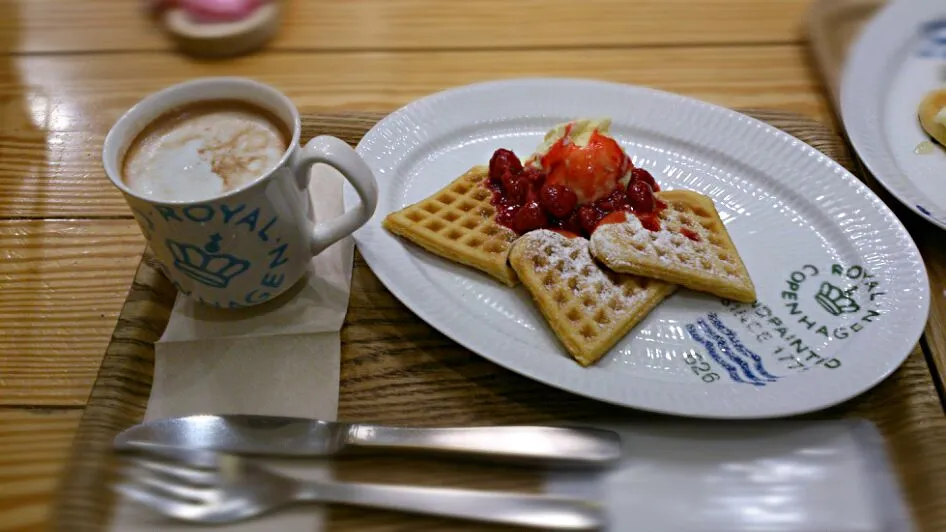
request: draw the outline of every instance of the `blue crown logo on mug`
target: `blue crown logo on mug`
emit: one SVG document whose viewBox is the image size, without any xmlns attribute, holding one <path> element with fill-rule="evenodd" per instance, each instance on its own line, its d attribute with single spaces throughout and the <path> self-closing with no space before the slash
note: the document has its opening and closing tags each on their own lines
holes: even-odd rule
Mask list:
<svg viewBox="0 0 946 532">
<path fill-rule="evenodd" d="M 218 308 L 240 308 L 265 302 L 287 290 L 304 275 L 312 257 L 356 230 L 374 214 L 378 190 L 371 170 L 349 145 L 335 137 L 319 136 L 300 146 L 300 115 L 287 97 L 271 87 L 243 78 L 206 78 L 180 84 L 148 96 L 121 117 L 108 134 L 103 151 L 103 166 L 115 186 L 121 190 L 164 272 L 183 295 Z M 310 219 L 309 181 L 311 167 L 320 162 L 336 168 L 358 193 L 362 203 L 334 219 L 317 223 Z"/>
<path fill-rule="evenodd" d="M 194 245 L 167 239 L 166 243 L 174 259 L 173 263 L 176 269 L 199 283 L 218 288 L 226 288 L 232 278 L 246 271 L 250 266 L 250 262 L 225 253 L 220 253 L 220 244 L 221 236 L 216 232 L 202 248 Z"/>
</svg>

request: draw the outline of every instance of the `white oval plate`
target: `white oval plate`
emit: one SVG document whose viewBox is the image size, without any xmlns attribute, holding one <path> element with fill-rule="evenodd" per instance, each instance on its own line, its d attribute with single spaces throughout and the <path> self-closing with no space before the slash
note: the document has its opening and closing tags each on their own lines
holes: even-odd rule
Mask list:
<svg viewBox="0 0 946 532">
<path fill-rule="evenodd" d="M 927 319 L 929 293 L 925 269 L 912 239 L 889 209 L 850 173 L 810 146 L 766 124 L 733 111 L 669 93 L 605 82 L 559 79 L 529 79 L 478 84 L 435 94 L 405 106 L 378 123 L 356 147 L 380 181 L 377 214 L 354 235 L 362 255 L 385 286 L 417 315 L 460 344 L 498 364 L 542 382 L 602 401 L 664 413 L 713 418 L 760 418 L 796 414 L 832 405 L 867 390 L 895 370 L 913 348 Z M 582 368 L 567 355 L 522 286 L 511 290 L 479 272 L 441 259 L 386 232 L 380 225 L 384 215 L 430 195 L 474 165 L 486 163 L 495 149 L 506 146 L 521 156 L 531 153 L 551 126 L 577 117 L 612 117 L 612 133 L 638 165 L 650 170 L 665 189 L 690 188 L 712 197 L 757 287 L 759 305 L 736 305 L 683 289 L 664 302 L 593 367 Z M 687 332 L 688 324 L 712 342 L 703 345 Z M 345 202 L 353 205 L 358 199 L 348 187 Z M 828 292 L 824 308 L 816 296 L 822 289 Z M 831 285 L 848 292 L 850 297 L 831 291 Z"/>
<path fill-rule="evenodd" d="M 853 47 L 843 72 L 841 88 L 841 106 L 843 123 L 853 146 L 870 171 L 885 188 L 902 203 L 925 219 L 942 228 L 946 228 L 946 150 L 937 145 L 929 154 L 917 154 L 916 150 L 920 143 L 931 140 L 920 125 L 917 116 L 917 108 L 922 98 L 928 91 L 946 85 L 946 4 L 939 0 L 898 0 L 888 4 L 864 29 Z"/>
</svg>

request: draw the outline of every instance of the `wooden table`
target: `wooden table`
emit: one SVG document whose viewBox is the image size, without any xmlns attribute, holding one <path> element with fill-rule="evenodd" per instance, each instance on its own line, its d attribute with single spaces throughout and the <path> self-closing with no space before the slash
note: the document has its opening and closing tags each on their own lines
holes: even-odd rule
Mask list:
<svg viewBox="0 0 946 532">
<path fill-rule="evenodd" d="M 283 30 L 266 52 L 228 61 L 199 61 L 178 55 L 132 0 L 0 0 L 0 295 L 0 530 L 42 528 L 66 453 L 143 248 L 143 240 L 123 200 L 104 177 L 99 160 L 102 140 L 109 126 L 130 105 L 152 90 L 199 75 L 249 75 L 282 89 L 305 111 L 349 109 L 389 110 L 435 90 L 481 80 L 536 75 L 578 76 L 641 84 L 689 95 L 731 107 L 768 108 L 795 111 L 833 125 L 828 98 L 809 60 L 801 22 L 810 0 L 544 0 L 477 0 L 460 3 L 432 0 L 288 0 Z M 943 270 L 931 270 L 935 294 L 942 293 Z M 937 335 L 930 335 L 934 353 L 946 353 Z M 924 252 L 940 261 L 943 251 L 925 245 Z M 942 235 L 923 227 L 919 236 L 928 240 Z"/>
</svg>

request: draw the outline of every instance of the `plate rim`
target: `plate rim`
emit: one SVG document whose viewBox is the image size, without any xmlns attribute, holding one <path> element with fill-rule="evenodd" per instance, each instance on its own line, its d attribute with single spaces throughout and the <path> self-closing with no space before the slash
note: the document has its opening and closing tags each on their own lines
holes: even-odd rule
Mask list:
<svg viewBox="0 0 946 532">
<path fill-rule="evenodd" d="M 905 33 L 913 25 L 929 17 L 935 4 L 922 0 L 901 0 L 888 3 L 866 24 L 853 44 L 842 69 L 839 100 L 841 120 L 849 140 L 857 155 L 879 184 L 901 204 L 927 222 L 946 231 L 946 210 L 930 202 L 923 202 L 934 207 L 921 206 L 922 199 L 929 198 L 910 182 L 909 176 L 901 170 L 887 147 L 887 143 L 874 133 L 868 122 L 867 114 L 859 111 L 878 99 L 883 98 L 883 89 L 870 80 L 882 75 L 880 67 L 895 59 L 895 47 L 889 46 L 891 38 L 877 38 L 881 35 L 890 35 L 890 27 L 902 28 Z M 868 87 L 869 94 L 863 87 Z"/>
<path fill-rule="evenodd" d="M 930 292 L 927 271 L 915 243 L 903 224 L 884 202 L 859 179 L 837 162 L 804 141 L 763 121 L 731 109 L 680 94 L 629 84 L 571 77 L 526 77 L 474 83 L 442 90 L 412 101 L 387 115 L 368 131 L 359 142 L 356 149 L 361 156 L 366 144 L 382 140 L 380 133 L 393 122 L 432 101 L 478 90 L 500 90 L 526 83 L 557 84 L 572 84 L 579 88 L 610 87 L 672 99 L 680 103 L 724 114 L 726 119 L 745 122 L 782 141 L 793 141 L 792 148 L 819 157 L 819 164 L 825 165 L 850 192 L 876 208 L 881 219 L 893 222 L 893 228 L 912 256 L 899 261 L 917 268 L 910 275 L 916 278 L 916 285 L 921 297 L 909 312 L 923 318 L 914 334 L 906 335 L 902 356 L 887 357 L 890 363 L 873 377 L 865 380 L 861 385 L 828 401 L 801 407 L 772 409 L 763 413 L 687 412 L 672 405 L 666 408 L 633 404 L 620 399 L 573 389 L 565 385 L 516 367 L 509 360 L 485 354 L 467 338 L 453 334 L 448 322 L 441 323 L 423 304 L 414 304 L 414 297 L 396 283 L 385 269 L 372 267 L 374 273 L 385 287 L 403 304 L 426 323 L 453 341 L 487 360 L 531 380 L 577 395 L 627 408 L 681 417 L 707 419 L 767 419 L 797 415 L 826 409 L 860 395 L 873 388 L 897 370 L 910 355 L 922 335 L 929 313 Z M 372 251 L 365 252 L 362 228 L 354 234 L 355 241 L 370 267 L 376 260 Z M 353 200 L 351 187 L 346 184 L 345 192 L 346 202 Z M 379 211 L 367 225 L 383 218 L 384 213 Z"/>
</svg>

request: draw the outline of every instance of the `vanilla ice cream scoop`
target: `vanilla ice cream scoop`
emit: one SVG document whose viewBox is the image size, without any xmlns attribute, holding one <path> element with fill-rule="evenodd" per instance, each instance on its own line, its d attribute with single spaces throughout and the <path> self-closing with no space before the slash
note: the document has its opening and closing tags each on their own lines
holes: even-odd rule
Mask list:
<svg viewBox="0 0 946 532">
<path fill-rule="evenodd" d="M 608 133 L 610 118 L 597 119 L 581 119 L 557 125 L 546 134 L 542 143 L 526 163 L 547 174 L 546 183 L 567 186 L 577 194 L 579 204 L 589 203 L 608 196 L 616 189 L 626 187 L 632 168 L 630 160 L 618 143 Z"/>
</svg>

